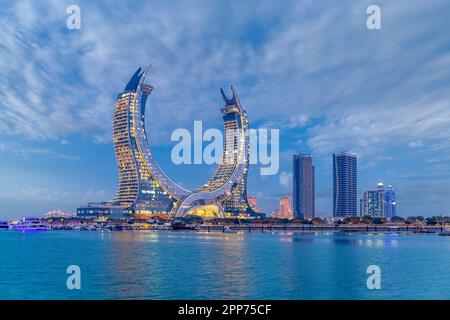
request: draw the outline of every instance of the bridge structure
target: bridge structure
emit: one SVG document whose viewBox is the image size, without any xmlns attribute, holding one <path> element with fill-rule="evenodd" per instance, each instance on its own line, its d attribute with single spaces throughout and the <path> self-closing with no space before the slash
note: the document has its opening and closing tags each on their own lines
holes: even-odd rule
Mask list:
<svg viewBox="0 0 450 320">
<path fill-rule="evenodd" d="M 192 215 L 223 218 L 233 216 L 263 216 L 264 214 L 255 212 L 248 203 L 247 196 L 247 178 L 249 166 L 249 124 L 246 112 L 242 107 L 235 89 L 231 87 L 232 95 L 229 99 L 221 89 L 223 106 L 220 110 L 224 123 L 224 135 L 222 158 L 211 178 L 200 187 L 194 190 L 187 189 L 173 181 L 161 168 L 153 155 L 145 126 L 146 107 L 150 96 L 154 88 L 146 82 L 150 72 L 150 68 L 143 69 L 139 68 L 133 75 L 127 84 L 123 92 L 118 95 L 115 106 L 113 125 L 113 142 L 119 177 L 118 185 L 115 197 L 110 201 L 98 203 L 91 203 L 77 209 L 77 215 L 82 216 L 104 216 L 125 215 L 123 216 L 162 214 L 178 217 Z"/>
</svg>

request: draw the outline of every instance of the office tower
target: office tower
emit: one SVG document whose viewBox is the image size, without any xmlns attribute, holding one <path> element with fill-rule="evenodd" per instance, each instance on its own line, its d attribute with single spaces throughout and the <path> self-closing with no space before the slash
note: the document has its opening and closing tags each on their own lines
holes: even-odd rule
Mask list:
<svg viewBox="0 0 450 320">
<path fill-rule="evenodd" d="M 293 213 L 295 218 L 314 218 L 315 214 L 315 169 L 313 165 L 311 156 L 306 154 L 293 154 L 293 206 L 294 208 Z"/>
<path fill-rule="evenodd" d="M 333 216 L 338 217 L 357 216 L 357 156 L 347 152 L 343 152 L 338 154 L 333 154 Z"/>
<path fill-rule="evenodd" d="M 385 215 L 387 218 L 391 218 L 395 216 L 396 216 L 396 197 L 394 188 L 390 185 L 389 184 L 385 191 Z"/>
</svg>

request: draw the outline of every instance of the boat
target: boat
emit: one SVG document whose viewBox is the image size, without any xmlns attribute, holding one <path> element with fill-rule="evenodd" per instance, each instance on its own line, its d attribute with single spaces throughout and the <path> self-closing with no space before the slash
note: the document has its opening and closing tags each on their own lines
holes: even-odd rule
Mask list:
<svg viewBox="0 0 450 320">
<path fill-rule="evenodd" d="M 2 221 L 0 221 L 0 231 L 4 230 L 8 230 L 9 229 L 9 225 L 8 222 Z"/>
<path fill-rule="evenodd" d="M 41 221 L 41 219 L 34 217 L 25 217 L 18 222 L 10 226 L 12 230 L 18 231 L 21 232 L 30 232 L 45 231 L 49 230 L 49 227 Z"/>
<path fill-rule="evenodd" d="M 450 229 L 446 229 L 444 230 L 437 235 L 441 236 L 450 236 Z"/>
<path fill-rule="evenodd" d="M 92 231 L 98 230 L 99 227 L 95 224 L 91 225 L 90 224 L 87 228 L 87 230 Z"/>
</svg>

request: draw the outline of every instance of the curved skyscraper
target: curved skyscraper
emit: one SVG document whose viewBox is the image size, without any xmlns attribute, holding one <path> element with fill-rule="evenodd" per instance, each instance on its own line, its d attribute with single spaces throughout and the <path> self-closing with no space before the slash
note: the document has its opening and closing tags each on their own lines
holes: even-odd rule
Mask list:
<svg viewBox="0 0 450 320">
<path fill-rule="evenodd" d="M 249 160 L 248 118 L 245 111 L 242 107 L 235 91 L 232 86 L 232 98 L 228 99 L 221 90 L 224 106 L 221 110 L 224 123 L 224 143 L 222 161 L 213 175 L 202 187 L 193 191 L 185 189 L 171 180 L 158 165 L 153 156 L 145 129 L 145 111 L 148 98 L 153 91 L 153 87 L 145 83 L 150 69 L 143 70 L 139 68 L 130 79 L 123 92 L 118 95 L 115 106 L 113 125 L 113 141 L 119 176 L 118 188 L 114 199 L 108 202 L 89 204 L 76 210 L 79 216 L 91 216 L 119 214 L 168 214 L 179 217 L 192 214 L 221 217 L 244 214 L 249 215 L 255 214 L 248 204 L 246 190 L 246 184 Z"/>
</svg>

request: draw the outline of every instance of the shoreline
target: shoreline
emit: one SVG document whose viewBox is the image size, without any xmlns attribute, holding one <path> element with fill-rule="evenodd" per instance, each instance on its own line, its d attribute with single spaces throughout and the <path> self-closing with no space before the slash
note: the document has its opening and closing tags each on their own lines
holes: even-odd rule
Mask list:
<svg viewBox="0 0 450 320">
<path fill-rule="evenodd" d="M 317 226 L 313 227 L 291 226 L 239 226 L 221 225 L 207 226 L 201 225 L 194 228 L 185 229 L 159 228 L 154 227 L 150 228 L 130 228 L 124 229 L 106 228 L 102 227 L 95 229 L 91 229 L 85 228 L 77 229 L 69 227 L 65 228 L 58 227 L 54 228 L 51 227 L 47 230 L 37 230 L 21 231 L 10 229 L 6 229 L 0 230 L 5 232 L 10 231 L 14 231 L 20 233 L 26 233 L 30 232 L 35 233 L 51 231 L 103 232 L 101 233 L 118 232 L 177 232 L 200 233 L 214 233 L 237 234 L 249 234 L 253 233 L 260 234 L 296 234 L 303 235 L 326 234 L 392 234 L 423 235 L 429 234 L 432 235 L 448 235 L 445 227 L 371 227 L 369 226 L 365 227 Z"/>
</svg>

